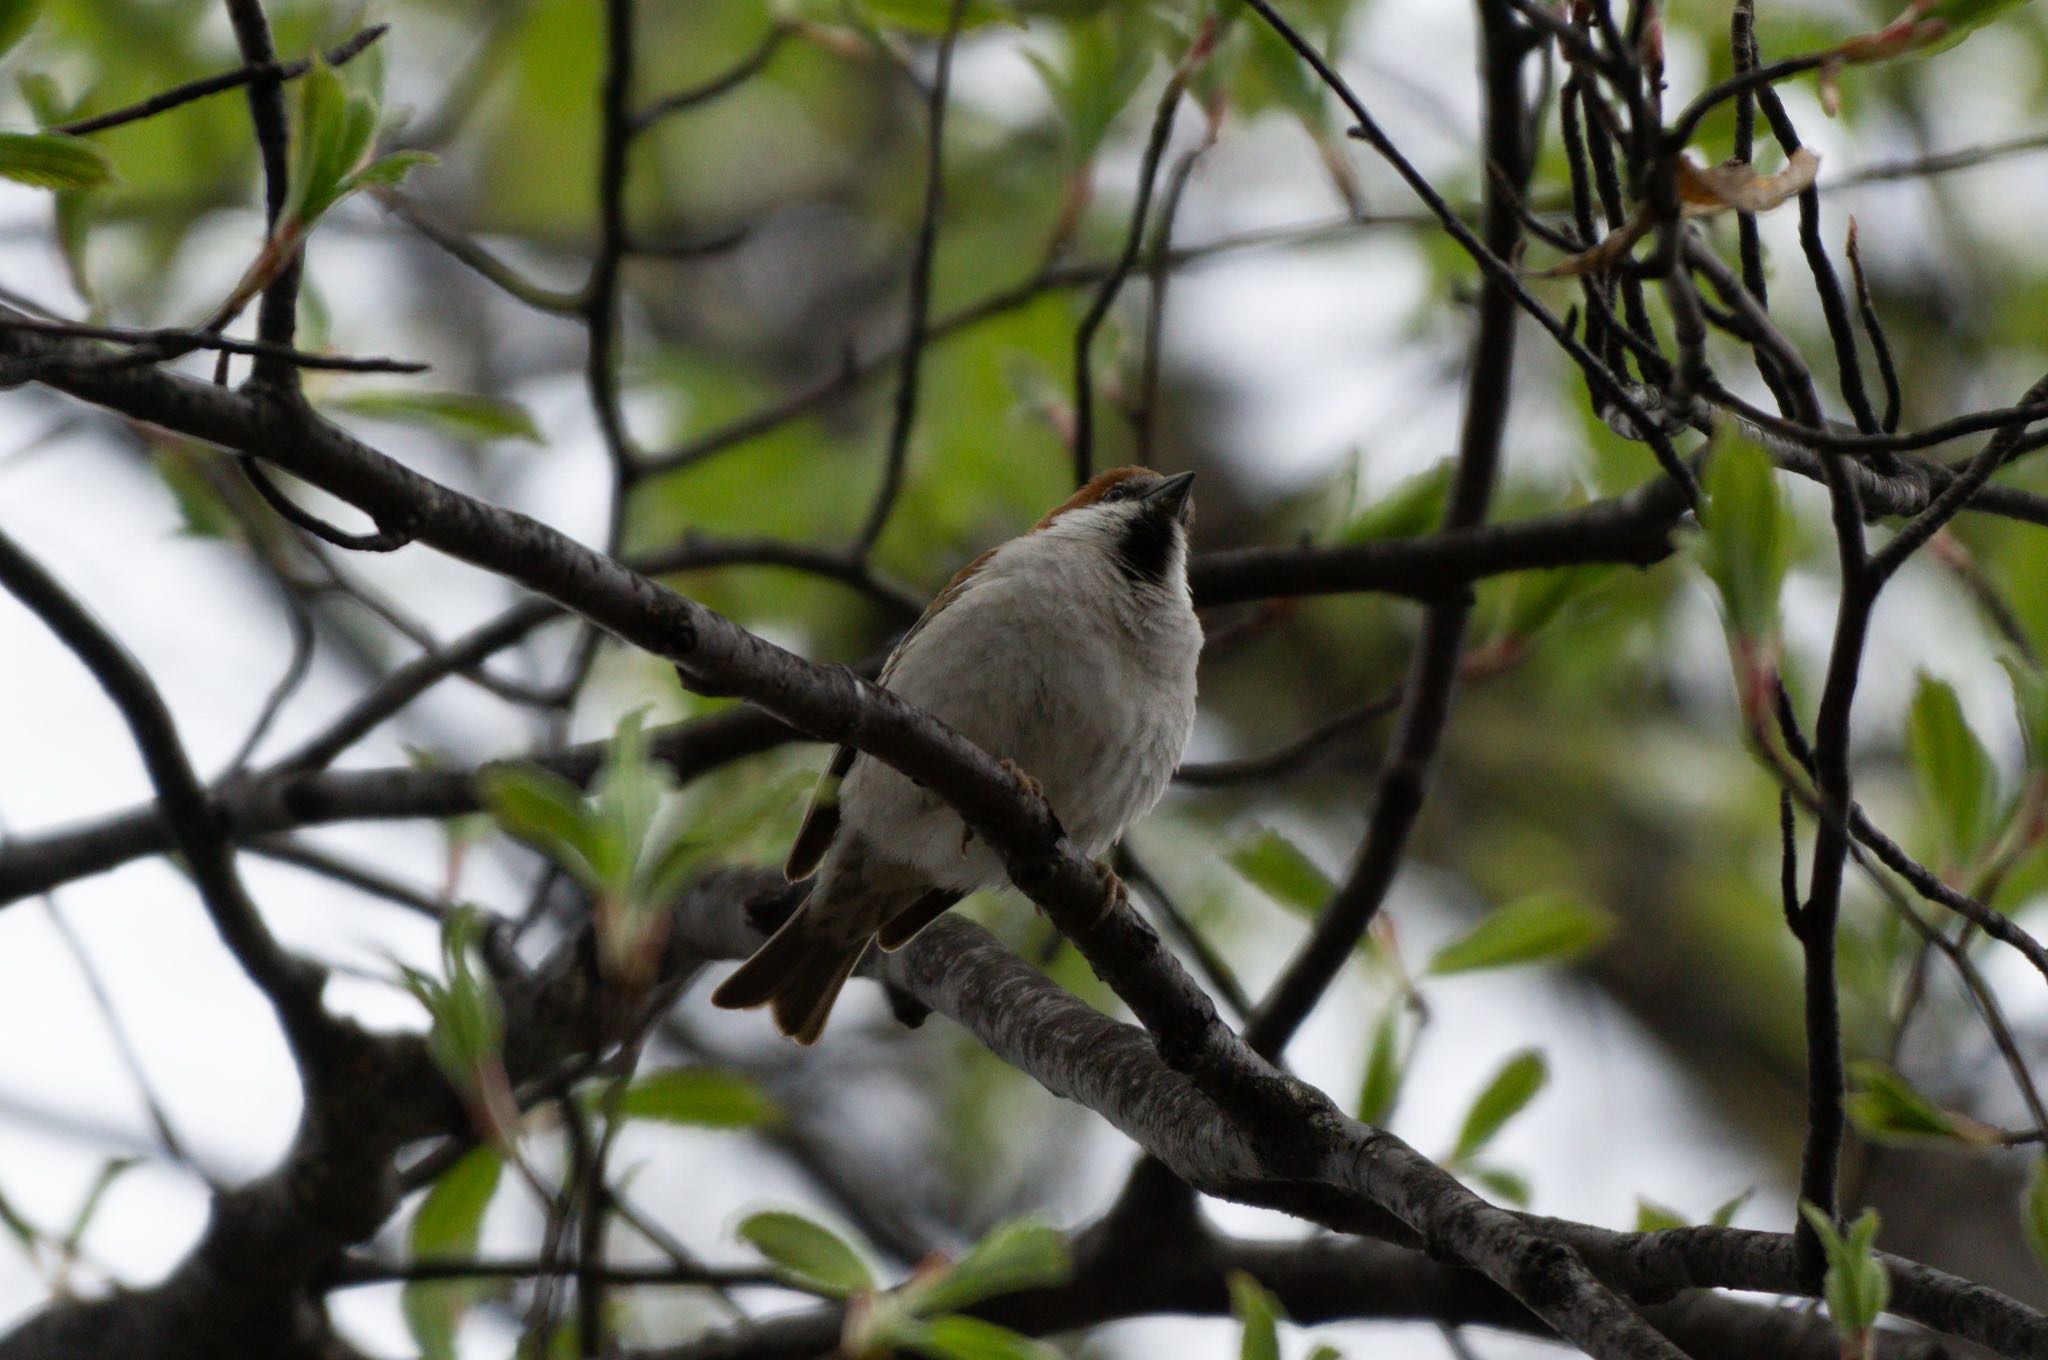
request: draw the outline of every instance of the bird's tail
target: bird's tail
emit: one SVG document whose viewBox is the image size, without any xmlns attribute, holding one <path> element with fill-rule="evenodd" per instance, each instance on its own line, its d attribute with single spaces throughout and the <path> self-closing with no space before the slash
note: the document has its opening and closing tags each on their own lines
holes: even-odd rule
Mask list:
<svg viewBox="0 0 2048 1360">
<path fill-rule="evenodd" d="M 806 909 L 800 909 L 712 993 L 712 1004 L 725 1009 L 748 1009 L 767 1004 L 779 1031 L 806 1047 L 818 1040 L 840 991 L 868 949 L 871 936 L 849 943 L 819 932 Z"/>
</svg>

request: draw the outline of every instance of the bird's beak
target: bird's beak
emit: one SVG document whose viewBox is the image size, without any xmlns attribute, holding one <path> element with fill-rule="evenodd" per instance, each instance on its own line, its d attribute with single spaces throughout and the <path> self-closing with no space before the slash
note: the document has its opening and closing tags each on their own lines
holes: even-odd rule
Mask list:
<svg viewBox="0 0 2048 1360">
<path fill-rule="evenodd" d="M 1182 524 L 1187 524 L 1191 508 L 1191 489 L 1197 473 L 1190 471 L 1165 478 L 1144 497 L 1144 503 L 1148 508 L 1163 514 L 1170 514 Z"/>
</svg>

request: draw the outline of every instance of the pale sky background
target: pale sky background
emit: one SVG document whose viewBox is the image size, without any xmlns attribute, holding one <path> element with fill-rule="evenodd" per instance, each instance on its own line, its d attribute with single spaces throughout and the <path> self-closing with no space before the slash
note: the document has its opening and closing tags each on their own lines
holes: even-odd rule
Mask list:
<svg viewBox="0 0 2048 1360">
<path fill-rule="evenodd" d="M 264 1005 L 214 936 L 194 895 L 164 862 L 152 859 L 0 911 L 0 1194 L 36 1223 L 61 1229 L 108 1157 L 145 1159 L 113 1187 L 84 1241 L 87 1257 L 130 1285 L 157 1279 L 203 1228 L 205 1187 L 157 1154 L 133 1086 L 53 912 L 78 936 L 178 1131 L 209 1171 L 232 1180 L 267 1170 L 287 1146 L 297 1110 L 294 1075 Z M 1721 1124 L 1625 1014 L 1570 975 L 1522 970 L 1432 983 L 1433 1026 L 1395 1128 L 1426 1152 L 1448 1147 L 1470 1098 L 1508 1052 L 1534 1043 L 1550 1053 L 1552 1085 L 1501 1137 L 1492 1160 L 1533 1174 L 1537 1210 L 1627 1227 L 1639 1193 L 1699 1216 L 1751 1184 L 1760 1189 L 1739 1222 L 1780 1228 L 1790 1220 L 1789 1189 Z M 1458 411 L 1439 391 L 1415 392 L 1459 352 L 1416 345 L 1409 320 L 1424 280 L 1403 238 L 1366 236 L 1338 246 L 1245 252 L 1178 276 L 1171 290 L 1169 360 L 1208 375 L 1235 397 L 1228 433 L 1276 489 L 1328 478 L 1363 448 L 1367 488 L 1382 488 L 1451 451 Z M 219 770 L 287 655 L 280 607 L 235 569 L 230 548 L 179 536 L 170 496 L 120 445 L 111 422 L 31 391 L 0 394 L 0 524 L 82 598 L 149 667 L 202 771 Z M 12 833 L 43 829 L 145 800 L 149 790 L 124 726 L 78 665 L 22 609 L 0 603 L 0 817 Z M 1427 0 L 1379 0 L 1353 35 L 1347 72 L 1398 142 L 1433 173 L 1469 160 L 1473 134 L 1469 8 Z M 634 1130 L 622 1147 L 643 1201 L 675 1209 L 669 1225 L 715 1260 L 745 1260 L 729 1229 L 742 1209 L 802 1195 L 801 1181 L 730 1136 Z M 2012 761 L 2017 747 L 2005 685 L 1976 631 L 1947 615 L 1927 580 L 1908 574 L 1881 612 L 1858 718 L 1867 730 L 1895 722 L 1919 664 L 1957 681 L 1974 724 Z M 1337 205 L 1308 145 L 1289 124 L 1231 125 L 1189 190 L 1176 239 L 1184 243 L 1332 215 Z M 241 868 L 272 926 L 293 948 L 384 972 L 383 950 L 428 963 L 432 934 L 420 921 L 295 871 L 244 855 Z M 554 379 L 520 392 L 547 432 L 547 450 L 501 467 L 492 495 L 587 539 L 599 533 L 601 456 L 578 383 Z M 392 337 L 382 228 L 317 234 L 312 261 L 342 349 L 435 357 L 425 337 Z M 2033 87 L 2032 57 L 2015 44 L 1978 41 L 1939 58 L 1956 97 L 1936 113 L 1935 146 L 1967 145 L 1986 129 L 2025 130 L 2002 92 Z M 475 571 L 414 548 L 355 566 L 449 636 L 498 609 L 507 592 Z M 1829 196 L 1830 217 L 1853 205 L 1877 268 L 1952 267 L 1924 244 L 1925 191 L 1901 184 Z M 41 243 L 45 198 L 0 188 L 0 282 L 73 315 L 78 309 Z M 956 77 L 958 96 L 1003 119 L 1030 117 L 1041 97 L 1011 34 L 969 41 Z M 1549 351 L 1533 332 L 1508 455 L 1516 468 L 1566 468 L 1575 426 L 1548 407 Z M 239 272 L 254 217 L 236 213 L 199 234 L 162 315 L 122 321 L 177 323 Z M 1356 1006 L 1326 1005 L 1291 1051 L 1301 1072 L 1348 1102 L 1364 1056 Z M 431 824 L 338 827 L 314 836 L 424 885 L 439 875 L 440 840 Z M 1454 882 L 1416 871 L 1399 883 L 1390 907 L 1415 958 L 1479 910 Z M 479 758 L 511 750 L 520 732 L 497 701 L 450 681 L 418 708 Z M 2035 160 L 1968 172 L 1999 189 L 1970 214 L 1981 231 L 2037 237 L 2046 186 Z M 1096 1354 L 1234 1355 L 1232 1325 L 1161 1321 L 1102 1331 Z M 1679 679 L 1701 704 L 1732 708 L 1718 626 L 1704 590 L 1694 592 Z M 410 1352 L 392 1287 L 337 1294 L 336 1310 L 351 1337 L 380 1355 Z M 1101 1207 L 1132 1157 L 1123 1139 L 1082 1115 L 1070 1155 L 1086 1158 L 1093 1199 L 1053 1206 L 1070 1223 Z M 1904 143 L 1857 145 L 1796 85 L 1787 99 L 1829 173 L 1909 153 Z M 314 730 L 350 698 L 347 675 L 323 660 L 262 749 L 275 754 Z M 1832 582 L 1800 578 L 1787 598 L 1794 651 L 1818 656 L 1833 612 Z M 1433 1328 L 1322 1329 L 1337 1344 L 1394 1360 L 1446 1353 Z M 332 1000 L 378 1025 L 419 1025 L 412 1002 L 378 983 L 336 978 Z M 0 1330 L 37 1307 L 49 1285 L 9 1243 L 0 1241 Z M 395 426 L 364 426 L 381 448 L 431 475 L 466 480 L 466 468 Z M 1273 932 L 1241 941 L 1240 972 L 1259 983 L 1286 957 L 1295 927 L 1276 912 Z M 480 855 L 464 887 L 487 901 L 516 901 L 517 858 Z M 1451 78 L 1404 85 L 1366 53 L 1438 51 Z M 1374 208 L 1404 210 L 1412 204 L 1362 147 L 1352 151 Z M 487 1248 L 512 1248 L 533 1216 L 509 1190 L 493 1212 Z M 345 764 L 401 761 L 406 725 L 394 723 L 358 747 Z M 466 1356 L 505 1355 L 513 1332 L 485 1317 L 466 1333 Z M 1102 197 L 1119 203 L 1136 166 L 1131 145 L 1104 160 Z M 437 74 L 413 64 L 401 34 L 388 42 L 394 93 Z M 1221 1205 L 1215 1216 L 1234 1231 L 1289 1232 L 1278 1217 Z M 1697 86 L 1700 54 L 1674 46 L 1670 81 L 1680 97 Z M 1480 1335 L 1487 1358 L 1557 1352 L 1526 1341 Z M 1988 374 L 1986 392 L 1953 394 L 1955 409 L 2010 393 L 2009 375 Z M 1790 213 L 1770 222 L 1767 242 L 1793 260 Z M 737 1039 L 756 1018 L 717 1017 L 706 1032 Z M 546 326 L 507 302 L 499 318 L 507 328 Z M 585 734 L 608 729 L 610 714 L 582 715 Z M 1776 303 L 1797 313 L 1807 294 L 1792 287 Z M 1333 870 L 1346 847 L 1314 846 Z"/>
</svg>

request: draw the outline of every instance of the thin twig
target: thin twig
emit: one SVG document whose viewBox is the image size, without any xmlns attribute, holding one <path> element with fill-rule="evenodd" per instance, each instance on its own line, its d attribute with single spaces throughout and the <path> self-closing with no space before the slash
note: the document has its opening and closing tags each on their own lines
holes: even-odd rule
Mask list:
<svg viewBox="0 0 2048 1360">
<path fill-rule="evenodd" d="M 1076 485 L 1086 482 L 1094 474 L 1094 386 L 1090 353 L 1094 339 L 1129 274 L 1134 270 L 1142 245 L 1159 166 L 1190 76 L 1206 56 L 1212 30 L 1206 29 L 1176 67 L 1158 103 L 1139 168 L 1138 187 L 1122 249 L 1090 301 L 1076 332 L 1074 346 L 1073 466 Z"/>
<path fill-rule="evenodd" d="M 762 39 L 750 53 L 725 71 L 697 85 L 675 92 L 656 100 L 630 117 L 628 136 L 639 136 L 666 117 L 698 107 L 734 90 L 764 70 L 794 30 L 790 23 L 778 21 L 769 28 Z"/>
<path fill-rule="evenodd" d="M 953 56 L 967 0 L 951 0 L 946 27 L 939 41 L 926 108 L 925 193 L 909 272 L 906 321 L 897 389 L 885 451 L 883 478 L 868 516 L 855 541 L 857 554 L 867 555 L 884 532 L 903 483 L 910 438 L 916 418 L 922 361 L 928 330 L 931 293 L 943 199 L 943 142 Z"/>
<path fill-rule="evenodd" d="M 198 349 L 275 360 L 296 367 L 331 371 L 415 374 L 429 371 L 429 364 L 383 357 L 324 354 L 258 341 L 232 339 L 206 330 L 183 328 L 133 328 L 8 315 L 0 318 L 0 325 L 10 329 L 102 340 L 139 347 L 176 347 L 182 352 Z"/>
<path fill-rule="evenodd" d="M 273 83 L 296 80 L 313 67 L 310 59 L 288 63 L 264 62 L 247 64 L 227 72 L 178 86 L 141 101 L 107 112 L 52 126 L 51 131 L 81 136 L 152 117 L 178 106 L 262 80 Z M 374 24 L 323 54 L 326 65 L 338 67 L 348 63 L 387 33 L 389 24 Z"/>
</svg>

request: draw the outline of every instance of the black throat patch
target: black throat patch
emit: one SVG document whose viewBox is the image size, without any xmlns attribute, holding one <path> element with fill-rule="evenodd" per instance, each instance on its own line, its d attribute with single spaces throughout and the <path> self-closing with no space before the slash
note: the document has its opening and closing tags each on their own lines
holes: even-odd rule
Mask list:
<svg viewBox="0 0 2048 1360">
<path fill-rule="evenodd" d="M 1125 525 L 1116 545 L 1116 559 L 1121 572 L 1135 584 L 1161 584 L 1165 577 L 1172 552 L 1174 524 L 1169 516 L 1141 512 Z"/>
</svg>

